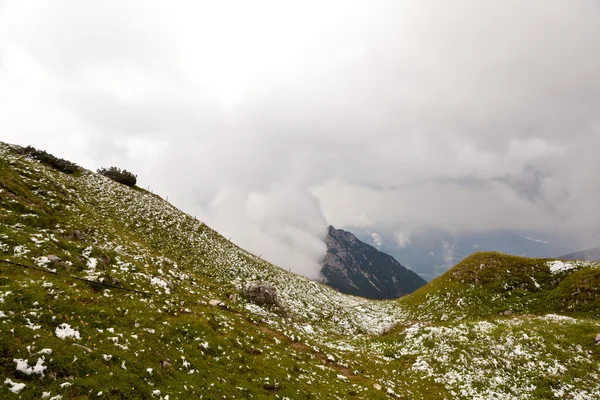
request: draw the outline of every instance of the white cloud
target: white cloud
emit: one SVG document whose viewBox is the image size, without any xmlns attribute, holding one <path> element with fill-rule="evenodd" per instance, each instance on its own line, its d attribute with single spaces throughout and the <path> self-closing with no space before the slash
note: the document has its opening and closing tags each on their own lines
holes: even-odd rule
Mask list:
<svg viewBox="0 0 600 400">
<path fill-rule="evenodd" d="M 159 192 L 256 253 L 289 268 L 314 276 L 324 247 L 319 243 L 328 223 L 341 226 L 386 227 L 408 233 L 412 227 L 563 229 L 584 236 L 596 231 L 600 221 L 595 199 L 600 195 L 597 149 L 600 144 L 600 45 L 600 7 L 591 0 L 480 1 L 329 1 L 325 2 L 235 1 L 212 2 L 104 1 L 81 2 L 73 0 L 25 2 L 5 0 L 0 6 L 0 140 L 34 145 L 93 169 L 114 164 L 137 173 L 141 184 Z"/>
</svg>

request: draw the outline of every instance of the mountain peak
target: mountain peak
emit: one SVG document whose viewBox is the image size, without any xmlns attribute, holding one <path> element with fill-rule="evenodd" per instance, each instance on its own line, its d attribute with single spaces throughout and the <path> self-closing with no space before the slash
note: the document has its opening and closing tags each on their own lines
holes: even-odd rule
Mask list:
<svg viewBox="0 0 600 400">
<path fill-rule="evenodd" d="M 397 298 L 412 292 L 427 283 L 414 272 L 404 267 L 392 257 L 361 241 L 351 232 L 329 226 L 328 235 L 325 241 L 327 245 L 327 252 L 322 271 L 328 285 L 337 289 L 344 293 L 378 299 L 384 299 Z"/>
</svg>

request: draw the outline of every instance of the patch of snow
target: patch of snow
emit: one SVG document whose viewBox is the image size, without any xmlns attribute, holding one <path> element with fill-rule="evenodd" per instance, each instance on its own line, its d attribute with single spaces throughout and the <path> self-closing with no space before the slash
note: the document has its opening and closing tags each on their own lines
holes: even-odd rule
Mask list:
<svg viewBox="0 0 600 400">
<path fill-rule="evenodd" d="M 44 371 L 48 368 L 44 365 L 45 359 L 42 355 L 37 361 L 35 366 L 28 366 L 28 360 L 24 359 L 12 359 L 16 364 L 16 370 L 27 375 L 36 374 L 43 378 L 45 376 Z"/>
<path fill-rule="evenodd" d="M 571 317 L 564 316 L 555 314 L 547 314 L 542 318 L 548 321 L 567 322 L 571 323 L 575 323 L 578 321 L 577 320 Z"/>
<path fill-rule="evenodd" d="M 549 268 L 551 273 L 554 274 L 571 270 L 574 270 L 579 268 L 590 267 L 596 267 L 600 266 L 600 264 L 592 262 L 582 261 L 569 261 L 556 260 L 552 261 L 549 261 L 546 263 Z"/>
<path fill-rule="evenodd" d="M 5 297 L 13 293 L 10 291 L 6 291 L 8 292 L 0 292 L 0 303 L 4 303 L 5 301 Z"/>
<path fill-rule="evenodd" d="M 302 326 L 302 329 L 308 334 L 314 334 L 315 332 L 313 328 L 310 324 L 306 324 Z"/>
<path fill-rule="evenodd" d="M 98 263 L 96 258 L 90 257 L 92 258 L 89 258 L 86 264 L 91 269 L 96 269 Z"/>
<path fill-rule="evenodd" d="M 69 324 L 64 323 L 62 324 L 56 328 L 55 333 L 58 338 L 62 339 L 71 338 L 80 339 L 80 335 L 79 331 L 72 329 Z"/>
<path fill-rule="evenodd" d="M 8 378 L 5 379 L 4 384 L 12 385 L 11 386 L 10 391 L 16 394 L 20 393 L 25 387 L 26 386 L 24 383 L 20 383 L 14 382 Z"/>
<path fill-rule="evenodd" d="M 20 246 L 15 246 L 13 249 L 14 255 L 17 257 L 22 256 L 30 252 L 25 246 L 19 245 Z"/>
<path fill-rule="evenodd" d="M 39 267 L 44 268 L 49 264 L 51 263 L 50 259 L 49 258 L 45 256 L 42 256 L 34 259 L 35 264 Z"/>
<path fill-rule="evenodd" d="M 29 329 L 36 330 L 41 329 L 41 326 L 39 325 L 35 325 L 31 322 L 29 318 L 26 318 L 27 323 L 26 327 L 31 328 Z"/>
</svg>

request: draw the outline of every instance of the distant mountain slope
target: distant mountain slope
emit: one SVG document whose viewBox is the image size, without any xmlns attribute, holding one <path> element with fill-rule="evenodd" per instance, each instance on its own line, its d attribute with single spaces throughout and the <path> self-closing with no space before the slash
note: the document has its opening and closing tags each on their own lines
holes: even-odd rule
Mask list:
<svg viewBox="0 0 600 400">
<path fill-rule="evenodd" d="M 357 239 L 352 233 L 330 226 L 326 240 L 327 250 L 322 273 L 326 280 L 327 285 L 337 289 L 344 293 L 375 299 L 393 299 L 411 293 L 427 283 L 419 275 L 403 266 L 391 256 L 382 252 L 371 246 Z"/>
<path fill-rule="evenodd" d="M 507 230 L 469 231 L 468 230 L 451 232 L 447 230 L 431 229 L 407 232 L 401 235 L 393 232 L 388 232 L 383 229 L 376 232 L 349 228 L 360 239 L 391 255 L 403 265 L 411 269 L 428 281 L 440 275 L 473 253 L 481 251 L 496 251 L 507 254 L 529 257 L 554 257 L 559 254 L 565 254 L 577 249 L 570 244 L 566 243 L 559 237 L 544 235 L 538 232 L 515 232 Z"/>
<path fill-rule="evenodd" d="M 559 259 L 568 260 L 572 260 L 595 261 L 600 261 L 600 247 L 585 250 L 564 255 L 565 256 L 558 257 Z"/>
</svg>

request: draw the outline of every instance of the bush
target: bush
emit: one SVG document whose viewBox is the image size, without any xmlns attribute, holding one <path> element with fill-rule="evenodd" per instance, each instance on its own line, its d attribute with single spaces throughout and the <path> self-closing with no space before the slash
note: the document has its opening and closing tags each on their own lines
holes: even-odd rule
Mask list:
<svg viewBox="0 0 600 400">
<path fill-rule="evenodd" d="M 118 182 L 128 186 L 135 186 L 137 181 L 137 176 L 128 171 L 124 169 L 122 170 L 116 167 L 112 167 L 108 168 L 101 168 L 97 170 L 98 173 L 111 179 Z"/>
<path fill-rule="evenodd" d="M 72 174 L 82 169 L 76 164 L 66 160 L 58 158 L 47 152 L 42 150 L 38 150 L 32 146 L 28 146 L 17 151 L 21 154 L 27 155 L 48 165 L 60 171 L 68 174 Z"/>
</svg>

